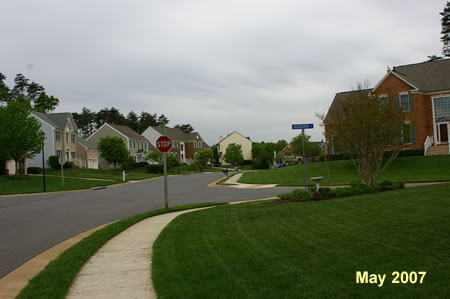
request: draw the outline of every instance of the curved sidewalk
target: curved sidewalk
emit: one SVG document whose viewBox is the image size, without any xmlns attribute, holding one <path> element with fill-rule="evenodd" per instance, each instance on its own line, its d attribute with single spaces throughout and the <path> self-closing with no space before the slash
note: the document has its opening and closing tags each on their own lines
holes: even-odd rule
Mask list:
<svg viewBox="0 0 450 299">
<path fill-rule="evenodd" d="M 95 253 L 81 269 L 71 287 L 66 297 L 70 299 L 77 298 L 156 298 L 156 294 L 153 288 L 151 277 L 152 249 L 153 244 L 163 228 L 179 215 L 207 208 L 201 208 L 159 215 L 145 219 L 127 229 L 106 243 L 100 250 Z"/>
</svg>

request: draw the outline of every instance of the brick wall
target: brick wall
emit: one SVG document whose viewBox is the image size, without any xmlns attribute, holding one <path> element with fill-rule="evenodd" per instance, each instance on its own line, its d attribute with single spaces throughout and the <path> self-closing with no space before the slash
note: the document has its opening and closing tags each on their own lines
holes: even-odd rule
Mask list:
<svg viewBox="0 0 450 299">
<path fill-rule="evenodd" d="M 413 149 L 422 149 L 427 136 L 433 136 L 432 119 L 432 104 L 430 96 L 417 93 L 413 94 L 413 111 L 409 112 L 405 112 L 405 119 L 409 121 L 414 125 L 415 131 L 415 144 L 409 144 L 401 146 L 402 149 L 412 148 Z M 388 95 L 394 102 L 399 93 L 406 92 L 411 95 L 411 87 L 396 76 L 391 74 L 385 80 L 377 89 L 376 92 L 379 95 Z"/>
</svg>

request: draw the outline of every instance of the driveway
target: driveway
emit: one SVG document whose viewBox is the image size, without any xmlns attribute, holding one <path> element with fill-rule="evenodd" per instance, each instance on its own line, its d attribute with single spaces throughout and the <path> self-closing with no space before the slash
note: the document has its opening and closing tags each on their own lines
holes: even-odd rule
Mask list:
<svg viewBox="0 0 450 299">
<path fill-rule="evenodd" d="M 33 195 L 26 196 L 0 197 L 0 278 L 38 254 L 63 241 L 89 229 L 109 222 L 118 220 L 151 210 L 164 208 L 164 186 L 161 178 L 130 184 L 112 186 L 102 190 Z M 222 202 L 248 200 L 270 197 L 293 189 L 291 188 L 261 189 L 244 190 L 228 188 L 210 188 L 205 185 L 223 177 L 223 173 L 202 173 L 196 174 L 169 177 L 169 206 L 173 206 L 203 202 Z"/>
</svg>

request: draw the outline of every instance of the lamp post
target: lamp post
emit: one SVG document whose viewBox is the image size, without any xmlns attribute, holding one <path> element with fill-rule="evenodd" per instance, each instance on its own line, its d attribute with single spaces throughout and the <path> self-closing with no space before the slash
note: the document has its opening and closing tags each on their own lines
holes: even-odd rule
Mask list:
<svg viewBox="0 0 450 299">
<path fill-rule="evenodd" d="M 44 133 L 41 129 L 40 134 L 40 135 L 42 139 L 42 158 L 43 176 L 43 186 L 44 192 L 46 192 L 46 188 L 45 173 L 45 161 L 44 148 L 45 132 Z"/>
</svg>

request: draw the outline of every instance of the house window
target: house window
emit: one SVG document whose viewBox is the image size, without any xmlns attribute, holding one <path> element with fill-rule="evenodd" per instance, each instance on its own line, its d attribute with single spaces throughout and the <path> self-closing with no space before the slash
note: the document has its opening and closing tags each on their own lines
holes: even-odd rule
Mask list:
<svg viewBox="0 0 450 299">
<path fill-rule="evenodd" d="M 144 149 L 147 150 L 147 144 L 148 143 L 144 142 Z"/>
<path fill-rule="evenodd" d="M 75 142 L 75 134 L 71 134 L 71 141 L 73 145 Z"/>
<path fill-rule="evenodd" d="M 381 105 L 385 105 L 389 103 L 389 99 L 388 96 L 380 96 L 379 99 L 379 101 Z"/>
<path fill-rule="evenodd" d="M 180 150 L 183 151 L 184 151 L 184 144 L 180 144 Z"/>
<path fill-rule="evenodd" d="M 406 122 L 402 124 L 402 143 L 405 144 L 411 144 L 412 142 L 412 138 L 413 134 L 412 129 L 412 125 L 409 123 Z"/>
<path fill-rule="evenodd" d="M 131 150 L 132 146 L 132 141 L 129 141 L 129 147 Z"/>
<path fill-rule="evenodd" d="M 177 142 L 173 142 L 172 144 L 172 148 L 178 148 L 178 143 Z"/>
<path fill-rule="evenodd" d="M 435 98 L 434 101 L 435 123 L 443 122 L 447 122 L 450 121 L 450 96 L 445 97 Z"/>
<path fill-rule="evenodd" d="M 74 160 L 75 160 L 75 155 L 76 153 L 75 152 L 71 152 L 71 159 Z"/>
<path fill-rule="evenodd" d="M 61 132 L 59 131 L 55 131 L 55 140 L 57 141 L 61 141 Z"/>
<path fill-rule="evenodd" d="M 397 104 L 400 110 L 401 111 L 406 112 L 413 111 L 413 105 L 412 94 L 402 94 L 397 97 Z"/>
<path fill-rule="evenodd" d="M 66 132 L 66 143 L 69 143 L 69 133 Z"/>
<path fill-rule="evenodd" d="M 136 147 L 136 143 L 137 142 L 133 141 L 133 146 L 134 150 Z"/>
<path fill-rule="evenodd" d="M 202 141 L 199 141 L 198 144 L 199 144 L 199 148 L 202 148 Z"/>
<path fill-rule="evenodd" d="M 56 154 L 57 156 L 61 156 L 61 150 L 56 150 Z"/>
</svg>

